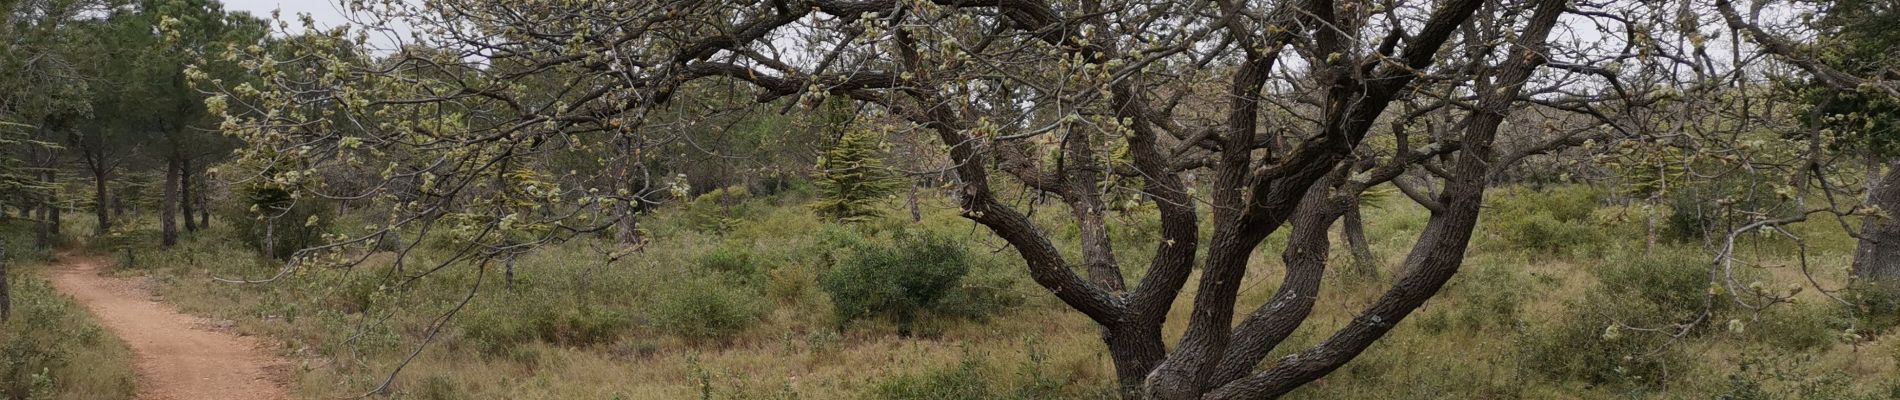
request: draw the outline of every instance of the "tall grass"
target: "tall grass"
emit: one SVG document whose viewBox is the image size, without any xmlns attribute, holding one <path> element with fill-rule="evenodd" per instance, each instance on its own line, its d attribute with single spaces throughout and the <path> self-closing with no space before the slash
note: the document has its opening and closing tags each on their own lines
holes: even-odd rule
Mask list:
<svg viewBox="0 0 1900 400">
<path fill-rule="evenodd" d="M 50 250 L 33 248 L 30 230 L 23 224 L 0 224 L 0 240 L 4 240 L 9 268 L 8 284 L 12 303 L 11 318 L 0 325 L 0 399 L 52 399 L 97 400 L 132 399 L 135 387 L 131 353 L 126 345 L 101 328 L 74 299 L 56 291 L 42 276 Z"/>
<path fill-rule="evenodd" d="M 1113 373 L 1096 326 L 1030 283 L 1015 253 L 985 230 L 960 217 L 947 199 L 925 196 L 921 222 L 900 211 L 847 228 L 825 223 L 804 207 L 810 196 L 797 191 L 762 197 L 734 189 L 658 210 L 641 221 L 650 242 L 641 252 L 608 262 L 624 246 L 594 239 L 572 241 L 516 259 L 511 281 L 493 264 L 488 272 L 460 263 L 413 281 L 403 279 L 447 256 L 437 249 L 419 249 L 398 274 L 389 254 L 370 254 L 368 262 L 349 268 L 305 268 L 271 284 L 214 284 L 207 276 L 271 276 L 280 266 L 235 243 L 223 224 L 192 235 L 178 248 L 137 250 L 166 297 L 191 312 L 238 321 L 239 330 L 280 339 L 284 352 L 301 359 L 298 393 L 313 397 L 359 395 L 378 385 L 403 358 L 423 344 L 431 322 L 453 309 L 479 283 L 473 297 L 394 382 L 393 395 L 408 398 L 1098 398 L 1113 395 Z M 1294 396 L 1327 399 L 1456 398 L 1715 398 L 1746 388 L 1782 398 L 1828 389 L 1857 396 L 1885 395 L 1896 357 L 1862 357 L 1854 350 L 1900 348 L 1891 334 L 1846 341 L 1839 311 L 1814 289 L 1797 296 L 1801 303 L 1759 311 L 1722 308 L 1719 320 L 1679 338 L 1632 330 L 1604 337 L 1611 324 L 1650 328 L 1679 323 L 1702 308 L 1709 254 L 1696 243 L 1667 241 L 1649 249 L 1640 211 L 1604 205 L 1591 187 L 1558 187 L 1549 189 L 1503 188 L 1489 198 L 1477 240 L 1464 268 L 1447 289 L 1356 360 Z M 900 318 L 861 318 L 848 324 L 822 280 L 861 257 L 853 246 L 907 251 L 907 235 L 936 237 L 962 248 L 968 270 L 942 301 L 967 301 L 988 308 L 991 319 L 944 311 L 918 313 L 906 337 Z M 1268 361 L 1323 340 L 1386 289 L 1391 281 L 1359 274 L 1332 274 L 1310 319 Z M 1388 277 L 1424 225 L 1429 213 L 1397 195 L 1366 209 L 1368 235 Z M 1744 278 L 1778 288 L 1805 281 L 1785 239 L 1763 237 L 1743 244 Z M 1151 208 L 1133 207 L 1109 219 L 1116 253 L 1134 279 L 1151 256 L 1157 231 Z M 1810 239 L 1811 270 L 1824 286 L 1843 282 L 1847 246 L 1818 242 L 1843 236 L 1825 222 L 1792 227 Z M 1264 303 L 1280 277 L 1284 233 L 1269 240 L 1252 262 L 1242 294 L 1242 309 Z M 1070 253 L 1079 247 L 1059 205 L 1023 199 L 1036 221 Z M 1771 366 L 1789 371 L 1825 365 L 1855 379 L 1817 381 L 1759 372 Z M 1163 332 L 1178 338 L 1193 294 L 1189 288 Z M 1346 265 L 1347 252 L 1338 249 L 1334 265 Z M 1728 320 L 1739 320 L 1744 329 L 1729 331 Z"/>
</svg>

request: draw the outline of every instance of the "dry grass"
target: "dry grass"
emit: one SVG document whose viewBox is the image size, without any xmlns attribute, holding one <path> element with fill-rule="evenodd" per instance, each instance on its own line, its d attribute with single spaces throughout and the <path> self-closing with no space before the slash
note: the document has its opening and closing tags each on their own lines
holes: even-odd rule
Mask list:
<svg viewBox="0 0 1900 400">
<path fill-rule="evenodd" d="M 855 324 L 840 332 L 831 319 L 828 300 L 808 283 L 823 266 L 813 234 L 821 227 L 797 205 L 760 202 L 741 207 L 738 225 L 725 232 L 704 231 L 675 209 L 650 220 L 654 243 L 640 260 L 600 266 L 596 243 L 572 243 L 522 260 L 520 293 L 506 293 L 494 273 L 472 307 L 396 378 L 393 393 L 405 398 L 747 398 L 872 398 L 895 379 L 936 374 L 975 360 L 990 378 L 990 393 L 1005 395 L 1036 385 L 1057 386 L 1039 397 L 1094 398 L 1112 392 L 1113 372 L 1094 325 L 1030 285 L 1011 253 L 939 202 L 920 226 L 967 239 L 981 275 L 1004 283 L 1027 300 L 1023 305 L 983 320 L 934 319 L 918 338 L 899 338 L 887 323 Z M 1673 344 L 1691 363 L 1671 367 L 1666 386 L 1633 386 L 1567 381 L 1536 373 L 1524 364 L 1526 343 L 1572 315 L 1610 261 L 1651 251 L 1702 252 L 1693 242 L 1645 250 L 1641 219 L 1628 210 L 1601 209 L 1588 221 L 1590 234 L 1563 251 L 1547 253 L 1520 248 L 1513 233 L 1485 223 L 1463 271 L 1447 289 L 1352 363 L 1295 394 L 1302 398 L 1357 399 L 1452 398 L 1714 398 L 1735 392 L 1737 375 L 1780 397 L 1795 397 L 1814 384 L 1796 372 L 1839 374 L 1841 392 L 1875 399 L 1890 392 L 1900 340 L 1890 336 L 1854 343 L 1832 340 L 1813 350 L 1787 351 L 1764 343 L 1782 332 L 1724 333 L 1696 336 Z M 474 280 L 470 267 L 452 269 L 407 292 L 373 292 L 367 314 L 346 311 L 352 279 L 386 273 L 383 261 L 348 272 L 315 269 L 276 284 L 243 286 L 210 283 L 209 274 L 266 275 L 271 269 L 212 231 L 194 237 L 183 249 L 146 257 L 161 267 L 149 269 L 167 297 L 192 312 L 236 320 L 241 330 L 282 340 L 285 353 L 304 360 L 296 390 L 307 399 L 357 395 L 376 386 L 423 335 L 427 321 L 445 311 Z M 720 246 L 737 246 L 751 252 L 766 273 L 761 286 L 732 285 L 730 295 L 763 297 L 767 309 L 751 327 L 727 339 L 697 340 L 672 336 L 642 316 L 665 301 L 662 289 L 698 275 L 693 259 Z M 1385 290 L 1426 216 L 1424 211 L 1391 198 L 1367 215 L 1375 252 L 1385 258 L 1381 278 L 1330 274 L 1312 317 L 1275 355 L 1317 344 Z M 576 344 L 532 340 L 487 351 L 467 333 L 467 324 L 508 320 L 513 314 L 584 305 L 630 316 L 607 340 Z M 1789 243 L 1753 238 L 1742 253 L 1751 263 L 1749 277 L 1778 288 L 1808 279 L 1795 266 Z M 1809 241 L 1811 269 L 1824 287 L 1839 287 L 1848 247 L 1826 221 L 1797 227 Z M 1281 238 L 1275 237 L 1254 257 L 1240 303 L 1243 311 L 1264 302 L 1279 283 Z M 1123 224 L 1117 252 L 1127 266 L 1144 265 L 1151 251 L 1138 226 Z M 1181 335 L 1193 294 L 1190 284 L 1163 333 L 1171 340 Z M 1069 240 L 1056 212 L 1040 212 L 1058 240 Z M 1811 289 L 1799 298 L 1816 312 L 1827 312 L 1824 298 Z M 1497 202 L 1528 201 L 1537 193 L 1521 191 L 1492 197 Z M 1790 327 L 1826 323 L 1823 317 L 1784 322 Z M 1838 333 L 1836 328 L 1798 329 L 1785 334 Z M 909 222 L 894 219 L 878 226 L 905 226 Z M 1508 220 L 1512 215 L 1487 215 L 1487 221 Z M 1338 250 L 1335 264 L 1346 263 L 1345 251 Z M 1767 365 L 1790 373 L 1764 374 Z M 1757 360 L 1744 372 L 1741 359 Z M 1752 318 L 1785 318 L 1771 313 Z"/>
</svg>

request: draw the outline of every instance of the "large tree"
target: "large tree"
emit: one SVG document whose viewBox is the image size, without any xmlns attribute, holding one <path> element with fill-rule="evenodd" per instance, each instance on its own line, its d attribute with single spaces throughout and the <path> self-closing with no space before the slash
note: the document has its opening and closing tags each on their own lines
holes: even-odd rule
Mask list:
<svg viewBox="0 0 1900 400">
<path fill-rule="evenodd" d="M 245 61 L 268 85 L 229 85 L 211 102 L 227 114 L 226 132 L 245 138 L 243 179 L 265 180 L 308 196 L 388 199 L 390 219 L 368 231 L 304 253 L 375 242 L 404 227 L 450 231 L 468 244 L 458 257 L 503 257 L 578 233 L 607 230 L 630 213 L 626 191 L 553 185 L 537 167 L 541 154 L 616 146 L 600 137 L 649 137 L 669 132 L 722 133 L 690 129 L 705 122 L 679 100 L 710 87 L 746 92 L 752 110 L 783 112 L 840 97 L 863 105 L 891 130 L 935 136 L 954 177 L 954 195 L 963 214 L 1012 245 L 1036 283 L 1098 324 L 1126 398 L 1273 398 L 1327 375 L 1372 345 L 1440 289 L 1461 266 L 1487 188 L 1502 169 L 1530 155 L 1574 144 L 1594 127 L 1513 126 L 1505 116 L 1530 106 L 1603 115 L 1632 95 L 1601 79 L 1617 73 L 1590 64 L 1624 60 L 1639 51 L 1598 45 L 1551 46 L 1551 34 L 1563 14 L 1621 27 L 1614 13 L 1556 0 L 1333 1 L 956 1 L 498 2 L 348 3 L 367 26 L 310 34 L 286 54 L 254 50 Z M 1261 361 L 1307 320 L 1327 264 L 1328 231 L 1356 195 L 1402 176 L 1435 183 L 1406 190 L 1433 212 L 1389 289 L 1331 337 L 1263 366 Z M 1158 207 L 1153 257 L 1131 260 L 1117 256 L 1105 199 L 1111 190 L 1132 190 Z M 1281 289 L 1266 303 L 1245 311 L 1237 298 L 1256 251 L 1270 234 L 1291 224 Z M 1060 199 L 1080 237 L 1080 251 L 1065 253 L 1020 204 L 998 194 L 1003 187 L 1021 187 Z M 383 171 L 380 183 L 342 194 L 318 177 L 327 169 L 366 163 Z M 1161 329 L 1199 266 L 1185 337 L 1170 346 Z M 415 40 L 372 62 L 337 51 L 401 37 L 396 26 L 413 27 Z M 1408 119 L 1427 113 L 1447 114 L 1456 127 L 1413 134 Z"/>
</svg>

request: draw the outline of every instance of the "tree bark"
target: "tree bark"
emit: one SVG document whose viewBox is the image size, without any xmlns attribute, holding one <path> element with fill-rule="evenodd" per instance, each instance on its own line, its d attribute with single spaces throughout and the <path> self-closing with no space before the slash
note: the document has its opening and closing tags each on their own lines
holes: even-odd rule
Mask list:
<svg viewBox="0 0 1900 400">
<path fill-rule="evenodd" d="M 184 230 L 189 233 L 198 231 L 198 225 L 194 219 L 194 195 L 192 173 L 189 158 L 182 158 L 178 161 L 180 170 L 178 188 L 180 194 L 178 203 L 180 207 Z"/>
<path fill-rule="evenodd" d="M 108 188 L 108 171 L 102 168 L 92 168 L 92 173 L 94 180 L 95 200 L 94 211 L 97 222 L 95 235 L 107 235 L 111 228 L 111 216 L 109 207 L 113 207 L 117 202 L 110 194 Z"/>
<path fill-rule="evenodd" d="M 4 322 L 10 319 L 10 310 L 11 306 L 10 295 L 10 283 L 8 279 L 9 272 L 5 252 L 5 245 L 4 241 L 0 241 L 0 322 Z"/>
<path fill-rule="evenodd" d="M 1895 220 L 1900 214 L 1900 160 L 1890 160 L 1884 163 L 1887 171 L 1878 171 L 1879 164 L 1870 165 L 1870 178 L 1867 205 L 1879 208 L 1885 216 L 1864 216 L 1859 242 L 1852 265 L 1852 274 L 1858 281 L 1889 285 L 1900 285 L 1900 221 Z"/>
<path fill-rule="evenodd" d="M 1362 204 L 1360 196 L 1349 196 L 1344 201 L 1344 209 L 1342 230 L 1353 258 L 1352 271 L 1363 276 L 1374 276 L 1378 274 L 1378 260 L 1371 250 L 1366 236 L 1362 214 Z"/>
<path fill-rule="evenodd" d="M 49 190 L 42 199 L 42 203 L 39 208 L 40 214 L 38 218 L 36 245 L 40 248 L 51 248 L 60 233 L 61 213 L 57 190 Z M 57 176 L 56 172 L 49 170 L 41 173 L 41 182 L 48 187 L 57 187 Z"/>
<path fill-rule="evenodd" d="M 199 228 L 204 229 L 210 228 L 210 211 L 211 205 L 209 201 L 209 194 L 210 186 L 208 182 L 208 176 L 200 174 L 200 178 L 197 180 L 198 188 L 195 193 L 198 206 Z"/>
<path fill-rule="evenodd" d="M 179 160 L 175 159 L 168 160 L 162 190 L 162 203 L 160 209 L 161 239 L 161 246 L 168 248 L 176 245 L 178 238 L 178 232 L 176 218 L 179 207 L 179 183 L 181 174 Z"/>
</svg>

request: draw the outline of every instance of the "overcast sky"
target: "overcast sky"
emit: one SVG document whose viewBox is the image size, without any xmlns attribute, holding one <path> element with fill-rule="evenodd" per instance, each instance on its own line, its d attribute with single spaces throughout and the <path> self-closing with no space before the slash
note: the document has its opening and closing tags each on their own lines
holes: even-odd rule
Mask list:
<svg viewBox="0 0 1900 400">
<path fill-rule="evenodd" d="M 329 27 L 347 23 L 340 10 L 338 2 L 330 0 L 224 0 L 225 8 L 230 11 L 249 11 L 258 16 L 268 18 L 272 9 L 281 9 L 284 19 L 288 20 L 295 24 L 297 13 L 307 13 L 312 15 L 320 27 Z"/>
</svg>

